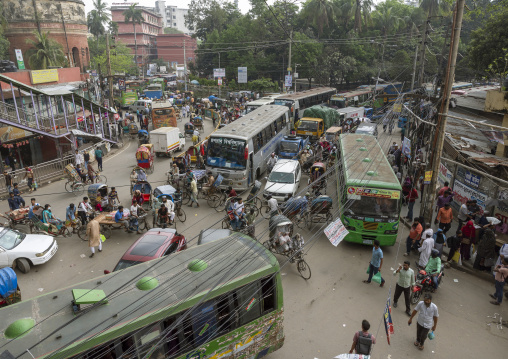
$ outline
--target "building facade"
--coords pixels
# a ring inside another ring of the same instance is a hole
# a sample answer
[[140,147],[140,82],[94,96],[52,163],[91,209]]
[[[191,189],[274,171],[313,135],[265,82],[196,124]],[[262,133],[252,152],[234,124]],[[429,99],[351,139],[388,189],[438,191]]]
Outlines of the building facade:
[[187,35],[193,35],[194,31],[190,30],[185,23],[185,17],[188,13],[188,9],[182,8],[172,5],[166,5],[166,0],[155,0],[155,6],[154,11],[161,15],[163,22],[164,27],[172,28],[180,31]]
[[43,33],[49,32],[49,37],[55,40],[61,45],[64,53],[68,60],[70,67],[79,67],[84,73],[89,64],[89,53],[87,37],[88,33],[84,3],[80,0],[39,0],[35,1],[17,0],[0,0],[4,16],[8,23],[5,37],[10,41],[9,56],[10,60],[16,62],[15,49],[20,49],[23,55],[25,68],[30,69],[29,60],[26,52],[33,46],[26,42],[27,38],[35,40],[34,30]]
[[111,9],[111,16],[113,21],[118,23],[118,39],[127,45],[135,55],[135,41],[137,44],[137,63],[139,67],[146,65],[149,61],[157,58],[157,36],[163,33],[163,28],[162,17],[151,8],[140,6],[135,7],[142,11],[143,22],[140,24],[135,24],[125,21],[124,11],[128,9],[131,3],[113,3]]
[[157,48],[158,56],[166,61],[171,63],[184,64],[184,60],[185,58],[187,63],[195,60],[195,51],[197,48],[197,40],[188,35],[182,34],[163,34],[157,36]]

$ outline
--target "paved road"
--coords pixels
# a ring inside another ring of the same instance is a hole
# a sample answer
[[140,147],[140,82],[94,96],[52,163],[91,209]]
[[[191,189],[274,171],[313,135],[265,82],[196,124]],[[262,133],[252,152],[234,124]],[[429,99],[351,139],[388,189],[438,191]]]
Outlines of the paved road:
[[[318,233],[306,258],[312,270],[312,278],[307,282],[299,276],[294,263],[283,266],[282,273],[285,303],[285,346],[269,356],[273,359],[302,358],[329,358],[349,350],[354,332],[359,330],[362,319],[368,319],[372,325],[372,332],[379,338],[373,354],[373,358],[420,358],[432,356],[439,358],[472,358],[504,355],[508,346],[508,329],[499,330],[495,325],[488,325],[492,320],[488,317],[500,312],[503,317],[508,318],[507,303],[498,308],[491,305],[488,293],[493,292],[493,285],[454,269],[448,269],[439,292],[434,295],[434,301],[439,307],[440,317],[435,340],[427,342],[425,350],[421,353],[412,345],[416,329],[415,324],[408,328],[403,305],[392,311],[395,332],[388,346],[382,323],[382,316],[386,300],[396,284],[390,270],[405,260],[398,245],[407,237],[407,229],[402,227],[395,247],[384,248],[385,260],[382,272],[387,281],[384,289],[374,284],[367,285],[362,283],[371,253],[371,247],[342,243],[336,248],[332,246],[323,234]],[[122,231],[114,231],[112,237],[105,242],[103,252],[90,259],[88,246],[76,236],[69,238],[58,238],[59,250],[53,259],[47,264],[33,268],[29,274],[18,273],[19,282],[25,299],[78,283],[101,275],[104,269],[112,269],[125,250],[139,237],[135,234],[128,234]],[[105,160],[104,173],[108,178],[108,186],[116,185],[123,203],[129,203],[129,173],[136,163],[134,155],[138,143],[133,140],[112,156]],[[183,233],[193,246],[200,229],[211,227],[219,228],[222,215],[212,210],[204,203],[199,209],[186,207],[187,221],[182,224],[178,223],[178,231]],[[59,181],[39,189],[36,193],[37,202],[50,203],[58,216],[63,217],[65,208],[71,202],[77,203],[78,199],[63,191],[63,182]],[[170,160],[166,158],[155,158],[155,173],[149,176],[149,181],[155,186],[164,184]],[[393,141],[401,142],[397,131],[392,137],[381,133],[380,140],[385,148]],[[318,231],[318,226],[311,231],[300,230],[308,242]],[[256,235],[266,231],[267,221],[260,220],[256,228]],[[205,132],[211,131],[211,121],[205,121]],[[0,209],[6,211],[7,203],[3,201]],[[331,182],[328,193],[334,193]],[[279,257],[280,264],[284,264],[284,257]],[[260,235],[262,242],[267,237]]]

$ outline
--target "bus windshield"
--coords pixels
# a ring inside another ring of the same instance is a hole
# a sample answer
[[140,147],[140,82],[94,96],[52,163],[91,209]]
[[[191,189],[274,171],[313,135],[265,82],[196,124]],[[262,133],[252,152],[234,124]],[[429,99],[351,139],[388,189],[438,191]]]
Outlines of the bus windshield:
[[225,137],[211,137],[208,144],[206,164],[213,167],[237,169],[245,169],[247,161],[245,157],[245,151],[246,143],[244,140],[227,138]]
[[298,127],[298,130],[306,131],[310,131],[314,132],[317,131],[318,127],[318,122],[316,121],[311,121],[301,120]]
[[288,106],[286,107],[291,108],[293,104],[293,101],[291,100],[285,100],[279,99],[281,100],[276,99],[274,102],[275,105],[279,105]]
[[330,100],[330,106],[340,108],[344,108],[346,107],[346,103],[345,99],[334,99]]
[[246,114],[251,112],[259,108],[260,106],[255,105],[253,106],[249,106],[249,104],[246,108]]
[[360,196],[360,199],[352,200],[351,204],[345,213],[350,213],[351,215],[379,217],[398,218],[399,216],[399,211],[398,207],[399,203],[399,199],[383,198],[370,197],[364,196]]

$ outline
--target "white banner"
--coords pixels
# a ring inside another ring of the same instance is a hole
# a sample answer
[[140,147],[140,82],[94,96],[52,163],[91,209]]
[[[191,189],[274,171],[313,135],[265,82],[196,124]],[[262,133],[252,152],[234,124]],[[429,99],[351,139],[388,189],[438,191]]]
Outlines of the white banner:
[[334,246],[337,246],[344,238],[349,233],[341,221],[338,217],[334,222],[330,223],[324,230],[324,232],[327,237]]
[[482,210],[482,212],[485,211],[486,205],[490,198],[485,194],[478,191],[464,184],[459,181],[455,180],[453,187],[453,201],[457,203],[459,208],[463,204],[465,204],[469,200],[476,200],[478,204]]
[[220,77],[224,77],[226,76],[225,72],[225,68],[217,68],[213,70],[214,74],[214,78]]
[[447,169],[447,167],[442,163],[440,163],[439,171],[438,176],[438,182],[442,185],[444,185],[444,181],[445,182],[451,183],[452,175],[451,171]]
[[247,83],[248,81],[247,71],[247,67],[238,67],[238,83]]

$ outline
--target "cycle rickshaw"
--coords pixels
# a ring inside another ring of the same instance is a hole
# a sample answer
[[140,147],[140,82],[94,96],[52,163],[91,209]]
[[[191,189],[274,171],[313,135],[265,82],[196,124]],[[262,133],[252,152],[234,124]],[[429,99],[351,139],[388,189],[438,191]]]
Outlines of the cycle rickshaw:
[[313,200],[307,213],[306,222],[308,229],[311,229],[313,223],[325,223],[330,224],[333,220],[333,216],[331,212],[333,202],[331,197],[325,195],[321,195]]
[[[162,227],[166,224],[160,222],[158,215],[158,211],[163,203],[163,196],[169,201],[173,201],[174,205],[175,218],[179,218],[180,222],[185,222],[186,218],[186,214],[182,207],[182,194],[176,190],[173,186],[169,185],[164,185],[156,188],[153,192],[153,196],[154,198],[152,207],[153,219],[153,228]],[[176,228],[176,220],[174,223]]]
[[190,122],[189,122],[184,125],[184,130],[185,136],[188,136],[192,138],[192,137],[194,133],[195,126]]
[[68,178],[67,182],[65,184],[65,188],[67,192],[72,193],[75,195],[79,195],[83,193],[85,185],[82,182],[82,178],[80,177],[73,164],[69,164],[64,168],[64,172],[67,174]]
[[148,172],[153,173],[154,169],[154,152],[153,145],[151,144],[142,144],[138,149],[136,153],[136,157],[138,166]]
[[326,193],[327,186],[326,175],[326,165],[322,162],[316,162],[311,166],[310,170],[309,185],[313,186],[312,187],[312,191],[316,194]]
[[290,220],[300,228],[304,228],[306,224],[307,220],[308,200],[307,196],[299,196],[297,197],[291,198],[281,205],[280,209]]
[[139,129],[136,123],[132,122],[128,125],[129,131],[129,135],[130,133],[131,138],[135,138],[137,135],[139,131]]
[[130,177],[130,193],[132,196],[133,192],[133,188],[134,186],[138,181],[147,179],[147,177],[146,173],[144,169],[138,166],[135,166],[131,172]]
[[[293,224],[289,218],[283,215],[275,215],[270,218],[269,225],[269,239],[262,244],[273,253],[286,256],[292,264],[296,262],[298,271],[305,280],[310,279],[311,275],[310,267],[304,259],[304,254],[303,250],[304,242],[303,237],[298,233],[293,235]],[[290,241],[283,243],[280,239],[280,235],[289,237]]]
[[99,183],[97,184],[93,184],[88,187],[88,197],[91,205],[94,209],[98,211],[102,211],[103,209],[107,209],[109,203],[108,198],[108,188],[106,184]]
[[142,129],[140,130],[139,130],[137,134],[138,138],[138,146],[140,146],[142,145],[150,142],[150,136],[148,132],[146,130]]
[[204,129],[203,124],[203,120],[201,116],[195,116],[191,121],[195,128],[202,131]]
[[21,293],[20,289],[18,285],[17,276],[14,270],[10,267],[0,268],[0,307],[10,305],[21,301]]
[[149,182],[145,181],[139,181],[134,184],[133,188],[133,192],[137,191],[138,189],[141,193],[142,198],[143,196],[143,202],[142,206],[145,210],[146,211],[150,210],[153,204],[152,201],[152,188]]

